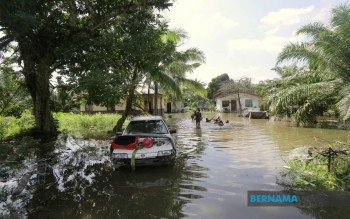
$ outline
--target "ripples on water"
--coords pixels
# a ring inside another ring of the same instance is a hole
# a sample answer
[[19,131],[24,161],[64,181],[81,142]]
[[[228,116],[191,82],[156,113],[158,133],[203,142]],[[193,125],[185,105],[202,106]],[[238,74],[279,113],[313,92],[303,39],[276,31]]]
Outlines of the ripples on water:
[[[299,138],[293,140],[293,136],[289,136],[288,131],[298,137],[301,132],[291,127],[279,126],[278,130],[267,120],[251,121],[228,114],[222,116],[224,120],[229,119],[231,122],[221,127],[215,124],[202,122],[201,128],[196,128],[194,122],[185,114],[177,114],[169,123],[170,127],[178,129],[175,137],[177,144],[177,158],[173,167],[157,167],[137,168],[134,173],[127,169],[113,169],[108,154],[109,141],[89,145],[90,150],[82,149],[82,145],[87,143],[77,143],[78,147],[72,147],[71,151],[75,156],[65,156],[61,153],[60,160],[54,167],[57,182],[56,186],[49,189],[44,189],[34,195],[33,200],[29,205],[33,211],[29,214],[30,218],[179,218],[185,217],[194,218],[311,218],[298,209],[289,207],[247,207],[247,190],[282,190],[276,183],[276,178],[283,165],[281,154],[300,144]],[[94,150],[97,157],[93,163],[89,158],[89,153]]]

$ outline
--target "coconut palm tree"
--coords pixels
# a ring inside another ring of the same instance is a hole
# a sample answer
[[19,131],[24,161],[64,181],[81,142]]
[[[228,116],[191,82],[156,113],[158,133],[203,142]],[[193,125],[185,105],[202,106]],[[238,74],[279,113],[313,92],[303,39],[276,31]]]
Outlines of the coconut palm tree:
[[298,105],[298,109],[296,115],[297,120],[310,121],[310,117],[320,114],[335,103],[343,120],[348,120],[350,117],[350,38],[350,6],[346,4],[342,4],[332,9],[331,14],[331,20],[329,26],[319,23],[315,23],[304,26],[297,31],[297,34],[305,34],[311,40],[300,43],[291,43],[285,47],[279,55],[277,61],[277,65],[285,61],[291,61],[295,64],[306,64],[306,68],[300,71],[297,71],[290,77],[283,79],[293,84],[292,85],[271,95],[269,101],[272,107],[277,110],[288,107],[292,105]]
[[205,90],[202,83],[197,80],[187,79],[187,73],[191,73],[202,64],[205,63],[205,57],[204,53],[200,50],[196,48],[190,48],[186,50],[178,52],[174,55],[174,60],[169,64],[164,66],[167,73],[173,77],[175,81],[182,85],[197,91],[202,94],[205,93]]
[[[190,48],[183,51],[176,51],[173,55],[171,60],[167,63],[163,63],[163,68],[166,73],[172,77],[183,90],[186,88],[202,96],[206,95],[206,90],[201,82],[197,80],[187,79],[187,73],[191,73],[202,64],[205,63],[205,56],[203,52],[197,48]],[[165,40],[170,40],[175,43],[177,47],[181,46],[182,41],[187,38],[187,34],[184,30],[180,29],[174,29],[176,30],[169,31]],[[176,95],[168,89],[163,89],[167,92],[167,96],[174,100],[177,100],[181,98],[181,96]]]

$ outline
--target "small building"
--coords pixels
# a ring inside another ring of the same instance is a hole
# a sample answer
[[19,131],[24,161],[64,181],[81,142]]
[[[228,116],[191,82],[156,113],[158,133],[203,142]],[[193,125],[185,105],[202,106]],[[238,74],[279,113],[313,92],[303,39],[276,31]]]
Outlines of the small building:
[[184,103],[182,101],[174,100],[168,100],[167,102],[166,100],[166,105],[165,110],[166,108],[166,113],[174,113],[183,112],[184,110]]
[[[245,93],[241,92],[243,93],[235,93],[227,94],[216,97],[216,110],[220,112],[234,112],[242,113],[244,109],[245,110],[254,111],[260,111],[259,105],[260,103],[260,98],[262,98],[258,95],[253,94],[249,93]],[[241,112],[240,112],[239,105],[239,100],[240,98],[241,106]]]
[[[163,95],[163,94],[159,92],[156,96],[153,89],[149,89],[149,91],[143,87],[138,87],[137,92],[141,98],[137,99],[135,104],[132,106],[133,112],[134,113],[138,114],[143,113],[147,113],[154,114],[154,112],[158,115],[162,115],[164,112],[164,104],[165,106]],[[113,107],[107,107],[95,105],[91,105],[83,104],[80,107],[80,112],[96,113],[99,112],[113,112],[122,113],[125,111],[126,105],[126,101],[121,101],[121,102]],[[157,104],[156,108],[155,104]],[[156,100],[157,97],[157,102]]]

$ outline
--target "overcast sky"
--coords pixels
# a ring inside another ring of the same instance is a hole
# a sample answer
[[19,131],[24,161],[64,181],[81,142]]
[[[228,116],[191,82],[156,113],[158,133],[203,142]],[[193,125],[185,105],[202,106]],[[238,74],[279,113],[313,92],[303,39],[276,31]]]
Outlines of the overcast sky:
[[165,16],[169,21],[170,28],[182,28],[187,32],[189,37],[182,49],[189,47],[196,47],[202,50],[206,56],[206,63],[197,69],[189,77],[198,79],[206,83],[210,82],[212,78],[224,73],[227,73],[232,79],[239,79],[243,77],[250,77],[256,83],[262,80],[276,78],[277,74],[271,70],[275,65],[277,56],[281,49],[290,42],[294,42],[303,40],[303,36],[296,36],[295,33],[297,29],[306,24],[315,22],[315,21],[327,24],[329,20],[330,11],[334,6],[348,2],[344,0],[226,0],[176,0],[173,7],[171,7],[169,11],[165,12]]

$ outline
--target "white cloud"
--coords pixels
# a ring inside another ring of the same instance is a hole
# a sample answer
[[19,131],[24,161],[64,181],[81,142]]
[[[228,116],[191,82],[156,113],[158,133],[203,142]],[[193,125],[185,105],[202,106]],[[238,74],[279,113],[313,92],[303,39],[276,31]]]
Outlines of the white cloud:
[[294,31],[291,37],[286,37],[275,35],[266,35],[261,39],[249,39],[245,38],[237,39],[233,39],[228,42],[228,47],[230,51],[257,51],[272,52],[276,53],[281,52],[282,49],[289,43],[303,42],[307,39],[304,35],[296,35]]
[[312,4],[311,6],[303,8],[283,8],[277,11],[271,12],[270,12],[264,17],[260,20],[262,24],[270,26],[278,26],[276,27],[283,26],[288,26],[300,23],[305,20],[305,15],[309,14],[313,11],[315,7]]
[[211,0],[192,0],[190,1],[178,1],[174,3],[174,7],[169,11],[164,12],[165,17],[171,17],[171,27],[181,27],[190,34],[190,38],[196,40],[201,39],[212,36],[215,33],[226,31],[228,31],[238,25],[238,22],[229,18],[225,14],[220,12],[218,8],[212,7],[213,3],[215,6],[215,1]]
[[253,81],[257,81],[276,77],[276,73],[270,69],[275,66],[275,60],[279,52],[290,42],[301,42],[309,39],[302,35],[295,36],[295,31],[307,23],[311,23],[316,21],[328,24],[330,7],[340,0],[329,1],[325,0],[301,1],[295,1],[295,3],[288,1],[273,0],[274,4],[268,0],[261,0],[265,6],[256,8],[256,0],[239,1],[237,0],[176,0],[172,9],[164,14],[171,20],[170,27],[180,27],[187,31],[190,38],[185,42],[184,47],[197,47],[203,50],[207,58],[206,64],[204,64],[196,70],[193,74],[189,74],[189,78],[197,78],[207,83],[213,78],[223,73],[228,73],[231,78],[238,79],[244,77],[251,77]]
[[207,25],[213,28],[220,28],[230,29],[237,26],[238,24],[238,22],[232,20],[226,17],[219,13],[217,13],[213,15],[206,21]]
[[274,28],[269,30],[264,33],[266,35],[275,35],[279,29],[280,28],[276,27]]
[[312,20],[314,22],[321,22],[323,21],[328,22],[328,18],[330,14],[330,8],[328,7],[326,8],[320,9],[318,12],[313,15]]
[[211,15],[206,17],[202,15],[193,15],[190,20],[183,21],[179,21],[178,26],[182,27],[182,28],[191,33],[190,37],[195,39],[197,37],[203,38],[204,37],[208,37],[213,34],[219,32],[223,31],[228,30],[237,26],[238,24],[237,22],[232,20],[217,12],[217,13]]
[[274,36],[270,35],[272,36],[267,36],[262,39],[236,39],[229,41],[228,45],[230,50],[248,51],[255,50],[259,50],[271,52],[280,52],[283,47],[289,40],[289,38],[277,36]]
[[262,69],[261,68],[260,66],[249,66],[247,67],[242,68],[242,70],[240,71],[245,72],[256,72]]

